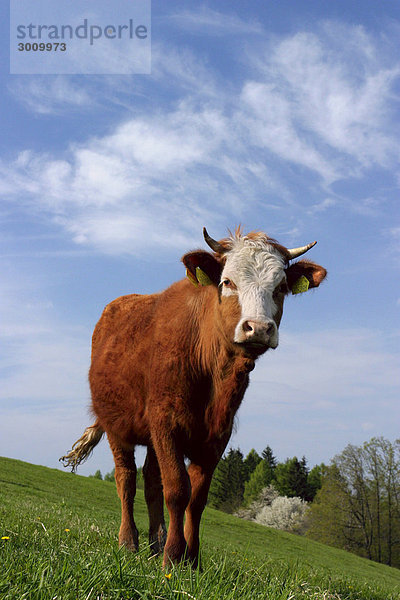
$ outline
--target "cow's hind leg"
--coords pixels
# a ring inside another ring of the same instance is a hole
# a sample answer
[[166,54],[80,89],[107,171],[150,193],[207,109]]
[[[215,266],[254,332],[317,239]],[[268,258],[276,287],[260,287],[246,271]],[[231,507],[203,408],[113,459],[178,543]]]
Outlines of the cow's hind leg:
[[134,456],[134,448],[128,449],[124,448],[115,440],[112,437],[108,436],[110,446],[114,457],[115,465],[115,477],[117,489],[121,502],[121,524],[119,534],[119,545],[136,551],[138,548],[138,531],[135,524],[133,516],[133,506],[136,489],[136,475],[137,471]]
[[157,458],[153,446],[148,446],[146,458],[143,468],[144,488],[144,492],[148,510],[149,518],[149,541],[152,554],[160,554],[164,549],[166,538],[166,529],[164,517],[163,502],[163,491],[160,470]]

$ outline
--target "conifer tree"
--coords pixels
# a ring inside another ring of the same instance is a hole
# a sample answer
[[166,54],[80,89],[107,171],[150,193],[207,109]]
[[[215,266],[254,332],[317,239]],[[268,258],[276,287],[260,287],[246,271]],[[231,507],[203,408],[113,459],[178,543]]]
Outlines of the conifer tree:
[[219,462],[213,476],[209,494],[209,504],[226,512],[232,512],[238,508],[243,502],[243,497],[245,477],[245,470],[242,452],[238,449],[231,448],[225,456]]
[[247,456],[246,457],[243,462],[245,471],[245,481],[248,481],[257,466],[261,461],[262,459],[259,455],[255,450],[256,449],[251,449]]
[[307,501],[309,498],[307,482],[308,474],[307,462],[304,456],[300,462],[295,456],[291,459],[287,459],[284,463],[280,463],[275,470],[275,484],[280,494],[280,495],[290,497],[299,497]]
[[252,502],[257,499],[263,489],[270,485],[273,481],[275,477],[276,459],[274,456],[271,448],[267,446],[262,453],[262,458],[252,473],[249,479],[245,484],[244,493],[244,503],[247,507]]

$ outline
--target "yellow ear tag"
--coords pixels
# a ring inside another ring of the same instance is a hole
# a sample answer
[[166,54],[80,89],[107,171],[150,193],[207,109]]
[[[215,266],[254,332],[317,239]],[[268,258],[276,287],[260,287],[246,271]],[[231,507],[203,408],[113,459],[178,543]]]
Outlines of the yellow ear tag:
[[201,286],[205,286],[212,285],[212,281],[204,271],[202,271],[200,267],[196,267],[196,276],[198,281]]
[[186,270],[186,276],[193,285],[198,286],[198,282],[192,273],[187,269]]
[[305,292],[309,289],[310,283],[308,279],[304,276],[302,276],[293,284],[292,289],[292,294],[296,294]]

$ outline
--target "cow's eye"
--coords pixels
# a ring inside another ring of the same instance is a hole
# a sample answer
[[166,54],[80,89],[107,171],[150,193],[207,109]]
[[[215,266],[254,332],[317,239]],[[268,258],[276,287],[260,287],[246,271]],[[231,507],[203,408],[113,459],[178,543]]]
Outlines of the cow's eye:
[[230,279],[226,278],[223,278],[219,285],[220,289],[225,288],[231,289],[232,290],[236,290],[236,286],[235,285]]

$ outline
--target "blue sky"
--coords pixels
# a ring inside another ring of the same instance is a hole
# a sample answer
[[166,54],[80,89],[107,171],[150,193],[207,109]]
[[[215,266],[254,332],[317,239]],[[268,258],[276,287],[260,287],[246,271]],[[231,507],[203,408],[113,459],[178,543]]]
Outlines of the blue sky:
[[[186,250],[203,245],[202,226],[216,239],[241,222],[245,230],[262,229],[289,247],[319,240],[309,257],[329,269],[329,278],[319,289],[286,300],[279,348],[259,360],[239,414],[237,430],[230,443],[246,452],[270,445],[279,459],[305,454],[310,465],[329,460],[349,442],[358,444],[375,435],[398,438],[399,411],[399,258],[400,254],[399,191],[400,8],[397,1],[355,3],[338,1],[170,2],[152,1],[152,75],[127,76],[30,76],[8,75],[8,13],[0,19],[3,60],[1,78],[0,192],[1,196],[0,386],[0,454],[53,467],[90,422],[87,378],[92,330],[105,305],[120,294],[157,292],[184,275],[180,258]],[[105,440],[80,472],[109,471],[114,466]]]

